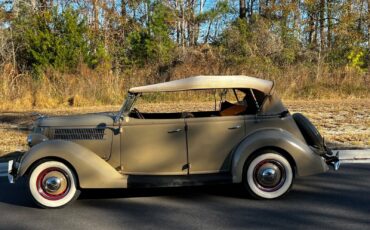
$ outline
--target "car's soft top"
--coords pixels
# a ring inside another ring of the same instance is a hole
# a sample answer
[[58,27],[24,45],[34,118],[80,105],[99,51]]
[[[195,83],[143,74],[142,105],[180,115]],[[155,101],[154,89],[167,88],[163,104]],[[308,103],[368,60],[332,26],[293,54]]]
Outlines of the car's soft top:
[[249,88],[259,90],[265,94],[269,94],[273,86],[274,85],[272,81],[241,75],[229,75],[225,76],[196,76],[178,80],[150,85],[131,88],[129,91],[131,93],[144,93],[163,92],[178,91],[193,90],[207,89],[211,89],[240,88]]

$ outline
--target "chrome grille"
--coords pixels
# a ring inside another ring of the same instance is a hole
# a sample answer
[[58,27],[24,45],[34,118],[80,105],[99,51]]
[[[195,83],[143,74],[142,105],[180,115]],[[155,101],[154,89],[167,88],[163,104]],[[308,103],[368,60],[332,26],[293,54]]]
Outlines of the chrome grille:
[[73,140],[96,140],[103,139],[104,137],[104,129],[90,128],[81,128],[79,129],[55,129],[53,134],[51,138],[54,139]]

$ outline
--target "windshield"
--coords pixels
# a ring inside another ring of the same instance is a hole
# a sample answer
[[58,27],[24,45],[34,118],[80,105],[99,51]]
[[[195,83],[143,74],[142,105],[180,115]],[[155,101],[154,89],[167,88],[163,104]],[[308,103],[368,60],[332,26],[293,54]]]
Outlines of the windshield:
[[137,94],[129,93],[121,109],[116,116],[115,121],[115,122],[119,122],[120,118],[123,116],[127,115],[129,113],[132,106],[134,104],[137,97]]

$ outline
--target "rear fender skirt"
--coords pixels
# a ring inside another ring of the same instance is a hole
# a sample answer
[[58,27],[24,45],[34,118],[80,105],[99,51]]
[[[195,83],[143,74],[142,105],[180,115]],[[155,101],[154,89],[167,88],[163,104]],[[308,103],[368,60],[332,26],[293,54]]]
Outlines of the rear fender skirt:
[[127,188],[127,178],[121,174],[108,163],[93,152],[73,142],[60,140],[52,140],[50,141],[43,142],[35,146],[28,152],[24,156],[21,163],[18,176],[23,176],[30,168],[34,163],[42,159],[49,158],[60,159],[69,163],[73,167],[77,174],[79,181],[80,188],[94,188],[98,189],[103,188]]
[[254,132],[246,137],[239,145],[233,153],[232,166],[233,183],[239,183],[242,181],[243,169],[245,163],[251,155],[261,149],[281,149],[293,158],[298,176],[305,176],[312,175],[324,172],[328,170],[328,168],[323,158],[314,153],[307,145],[300,140],[296,138],[290,133],[281,129],[262,129]]

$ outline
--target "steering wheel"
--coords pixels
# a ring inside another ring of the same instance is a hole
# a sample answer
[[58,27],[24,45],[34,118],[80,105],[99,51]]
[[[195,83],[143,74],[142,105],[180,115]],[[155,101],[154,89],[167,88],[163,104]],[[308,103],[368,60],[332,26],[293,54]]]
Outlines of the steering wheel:
[[132,111],[136,114],[139,119],[145,119],[143,115],[141,114],[137,108],[133,108],[133,110]]

